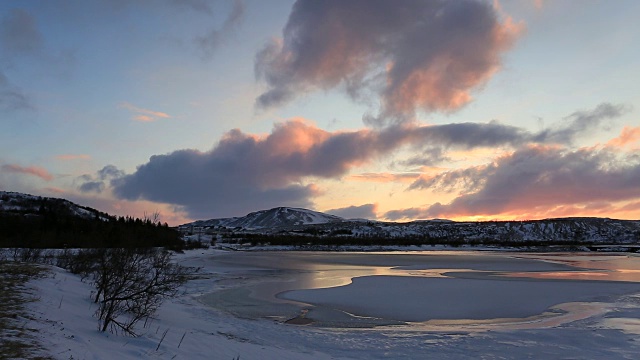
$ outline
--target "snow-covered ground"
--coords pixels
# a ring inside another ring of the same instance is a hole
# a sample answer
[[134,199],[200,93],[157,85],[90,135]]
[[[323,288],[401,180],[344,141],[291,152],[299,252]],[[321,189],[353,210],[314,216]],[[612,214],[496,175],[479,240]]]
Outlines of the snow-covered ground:
[[[89,298],[92,287],[64,270],[53,268],[49,277],[32,281],[31,285],[39,292],[40,301],[31,304],[30,308],[38,321],[28,325],[39,329],[40,342],[55,359],[130,359],[149,358],[172,359],[346,359],[498,359],[544,358],[599,359],[636,359],[640,349],[640,297],[634,294],[634,287],[640,288],[640,284],[590,283],[589,287],[604,289],[602,295],[577,299],[589,301],[567,305],[541,322],[539,318],[512,322],[513,326],[449,324],[440,328],[409,325],[372,328],[329,328],[284,324],[281,319],[241,317],[232,315],[222,307],[206,306],[201,295],[215,291],[251,289],[254,285],[282,279],[279,272],[264,265],[269,259],[291,264],[298,260],[279,253],[246,255],[252,257],[250,262],[237,261],[245,254],[215,250],[195,250],[178,256],[176,260],[186,265],[202,267],[202,278],[187,283],[183,294],[164,303],[155,319],[139,330],[141,336],[134,338],[98,332],[96,319],[92,316],[95,308]],[[558,257],[555,263],[538,263],[536,258],[524,259],[522,271],[533,271],[539,265],[546,271],[563,270],[567,265]],[[404,267],[406,271],[421,271],[411,260],[389,260],[382,255],[374,254],[366,261]],[[334,288],[319,291],[337,291],[348,300],[370,301],[358,288],[346,286],[347,292]],[[341,254],[331,266],[337,265],[347,268],[356,267],[350,254]],[[319,274],[326,274],[322,267],[327,255],[305,253],[301,257],[316,257]],[[408,298],[397,289],[393,293],[399,302],[413,306],[416,299]],[[507,296],[515,303],[532,293],[515,291]],[[498,258],[491,260],[491,265],[511,270],[509,263]],[[381,276],[373,286],[379,292],[391,283],[384,283]],[[504,296],[493,284],[483,293],[492,292],[496,298]],[[310,302],[325,300],[336,294],[307,298]],[[571,294],[573,290],[554,287],[553,291]],[[484,280],[458,278],[468,284]],[[445,269],[446,258],[433,266]],[[284,271],[288,276],[295,273],[294,268]],[[469,257],[464,265],[473,265],[473,259]],[[616,290],[606,294],[612,285]],[[632,259],[634,267],[639,259]],[[506,282],[517,284],[517,279]],[[434,277],[421,280],[439,280]]]

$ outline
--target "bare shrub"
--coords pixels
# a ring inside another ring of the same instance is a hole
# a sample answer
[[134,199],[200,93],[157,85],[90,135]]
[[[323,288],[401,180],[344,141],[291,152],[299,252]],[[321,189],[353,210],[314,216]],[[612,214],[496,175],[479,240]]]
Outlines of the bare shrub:
[[189,276],[194,270],[171,262],[171,254],[165,251],[153,248],[139,249],[113,248],[109,249],[96,249],[79,253],[80,264],[75,265],[79,274],[90,274],[96,288],[93,299],[98,305],[95,316],[99,319],[99,331],[122,332],[131,335],[136,336],[134,327],[138,321],[152,317],[165,298],[174,296],[182,284],[187,281]]
[[72,250],[66,249],[58,255],[56,265],[69,271],[74,274],[79,275],[84,280],[88,277],[94,277],[97,267],[98,260],[106,249],[84,249]]
[[40,262],[43,253],[43,249],[33,248],[13,248],[13,260],[16,262],[21,262],[36,263]]

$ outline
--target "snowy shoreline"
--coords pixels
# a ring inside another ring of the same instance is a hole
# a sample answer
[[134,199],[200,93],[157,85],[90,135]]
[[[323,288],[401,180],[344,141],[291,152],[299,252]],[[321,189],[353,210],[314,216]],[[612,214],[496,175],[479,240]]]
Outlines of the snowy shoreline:
[[[517,326],[486,326],[479,320],[475,326],[480,333],[450,323],[440,326],[440,332],[429,327],[387,327],[364,329],[332,329],[285,324],[282,319],[266,318],[239,318],[221,309],[208,306],[201,301],[202,296],[217,291],[240,289],[248,282],[259,284],[271,281],[278,274],[251,258],[252,267],[232,262],[229,258],[249,256],[267,261],[271,255],[281,260],[284,253],[267,254],[262,252],[240,253],[209,249],[189,251],[175,257],[179,263],[204,268],[200,278],[189,282],[181,295],[164,303],[154,320],[135,338],[97,332],[97,320],[92,317],[94,308],[89,298],[90,286],[64,270],[52,267],[51,276],[29,283],[38,291],[40,301],[28,305],[38,321],[29,324],[38,328],[41,343],[55,359],[157,358],[162,359],[231,359],[239,356],[243,359],[329,359],[367,358],[378,359],[435,357],[445,359],[476,358],[481,354],[486,357],[521,358],[534,353],[536,357],[626,358],[640,351],[640,299],[634,295],[625,295],[612,302],[577,303],[568,308],[554,310],[550,317],[525,320]],[[352,254],[340,253],[336,262],[350,267]],[[374,262],[387,261],[383,254],[368,254]],[[564,265],[547,263],[548,271]],[[565,317],[558,323],[553,322],[561,312]],[[444,252],[453,256],[464,252]],[[411,268],[411,257],[404,266]],[[334,261],[333,253],[324,254]],[[302,257],[316,255],[305,252]],[[337,291],[331,288],[319,290]],[[168,334],[161,340],[164,331]]]
[[462,245],[458,246],[444,245],[382,245],[378,246],[374,245],[367,246],[351,245],[314,245],[298,246],[276,245],[259,245],[228,243],[216,243],[213,249],[228,251],[311,251],[334,252],[404,252],[453,251],[485,251],[508,252],[530,252],[534,253],[547,252],[551,253],[564,252],[625,252],[634,253],[640,251],[640,245],[601,244],[589,246],[570,246],[560,245],[538,246],[504,247],[476,245]]

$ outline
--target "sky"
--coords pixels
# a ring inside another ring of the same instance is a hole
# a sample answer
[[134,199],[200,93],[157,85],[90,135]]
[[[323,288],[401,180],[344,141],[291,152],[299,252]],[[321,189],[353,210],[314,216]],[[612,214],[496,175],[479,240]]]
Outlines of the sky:
[[158,212],[162,221],[175,226],[192,220],[237,216],[278,206],[303,207],[347,217],[399,221],[440,218],[464,221],[519,220],[581,216],[640,219],[640,26],[640,2],[633,0],[605,1],[585,0],[444,1],[384,0],[148,0],[44,1],[0,1],[0,190],[63,198],[116,215],[142,216]]

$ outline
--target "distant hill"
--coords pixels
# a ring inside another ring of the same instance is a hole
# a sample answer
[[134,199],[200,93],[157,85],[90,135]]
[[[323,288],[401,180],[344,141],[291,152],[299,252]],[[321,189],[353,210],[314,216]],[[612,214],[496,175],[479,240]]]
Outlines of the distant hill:
[[114,218],[108,214],[89,207],[79,205],[67,200],[59,198],[44,197],[15,192],[0,191],[0,213],[22,215],[36,215],[41,214],[46,211],[49,212],[55,212],[60,216],[72,216],[87,219],[101,219],[105,221]]
[[[347,220],[340,217],[306,209],[286,207],[279,207],[255,212],[242,217],[223,218],[197,221],[179,226],[183,233],[195,232],[216,235],[231,241],[278,244],[351,244],[368,245],[451,244],[528,246],[533,245],[583,245],[616,244],[640,246],[640,220],[620,220],[605,218],[564,218],[522,221],[457,222],[444,219],[422,220],[407,222],[388,222],[358,219]],[[164,246],[179,247],[182,243],[179,233],[173,229],[147,219],[137,219],[130,217],[118,217],[59,198],[43,197],[13,192],[0,191],[0,247],[79,247]]]
[[202,220],[182,225],[182,227],[196,226],[205,227],[223,226],[229,228],[256,229],[266,229],[298,226],[320,224],[335,223],[345,221],[340,217],[306,209],[286,207],[277,207],[272,209],[253,212],[243,217],[222,218],[218,219]]
[[220,235],[226,238],[244,239],[256,243],[285,244],[383,244],[388,245],[399,244],[460,244],[483,245],[556,244],[566,245],[593,244],[613,244],[640,245],[640,220],[623,220],[582,217],[520,221],[458,222],[444,219],[422,220],[407,222],[388,222],[368,220],[348,220],[335,216],[304,209],[282,207],[252,213],[243,217],[203,220],[179,226],[184,233],[194,231]]
[[0,191],[0,247],[23,247],[46,248],[79,247],[143,247],[154,246],[181,247],[183,243],[179,234],[176,230],[147,219],[138,219],[130,217],[116,217],[89,207],[79,205],[65,199],[38,196],[14,192]]

